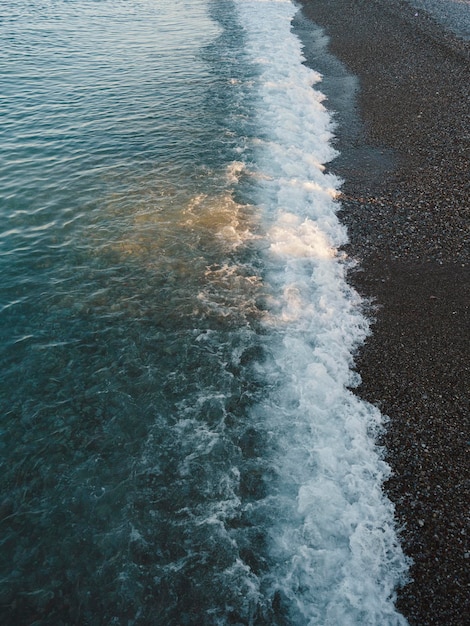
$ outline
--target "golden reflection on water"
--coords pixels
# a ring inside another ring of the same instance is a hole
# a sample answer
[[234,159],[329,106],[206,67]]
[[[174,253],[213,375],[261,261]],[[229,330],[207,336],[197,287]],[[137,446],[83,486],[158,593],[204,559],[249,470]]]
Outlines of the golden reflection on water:
[[[246,315],[259,315],[256,303],[263,288],[263,282],[258,270],[253,268],[247,247],[262,239],[259,213],[254,206],[237,202],[230,189],[211,194],[202,192],[190,195],[187,189],[178,189],[176,185],[158,186],[140,181],[139,187],[114,193],[103,201],[99,210],[99,227],[92,224],[89,230],[90,249],[99,262],[109,266],[129,266],[145,285],[133,285],[134,291],[140,295],[135,299],[128,293],[130,286],[123,281],[121,293],[117,294],[115,285],[109,310],[116,314],[123,310],[130,314],[138,316],[148,311],[149,302],[142,306],[142,293],[152,291],[153,308],[174,316],[220,317],[226,319],[246,319]],[[87,297],[88,306],[104,305],[110,294],[108,288]]]

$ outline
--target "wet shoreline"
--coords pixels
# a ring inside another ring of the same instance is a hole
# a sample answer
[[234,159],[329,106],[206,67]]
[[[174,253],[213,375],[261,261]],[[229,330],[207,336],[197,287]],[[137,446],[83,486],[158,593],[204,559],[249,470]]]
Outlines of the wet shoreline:
[[[345,251],[360,264],[349,278],[370,304],[370,313],[374,320],[373,333],[355,360],[363,381],[356,393],[376,405],[391,419],[383,442],[394,474],[385,487],[395,506],[405,551],[413,560],[410,583],[399,592],[398,607],[412,624],[458,626],[469,609],[469,527],[470,475],[467,456],[470,437],[469,400],[470,257],[469,120],[470,47],[424,13],[400,0],[374,0],[352,3],[345,0],[303,0],[304,15],[323,28],[330,39],[329,48],[358,82],[352,82],[338,117],[338,147],[343,155],[329,166],[344,179],[341,218],[348,228],[350,241]],[[306,61],[313,66],[315,52],[306,46]],[[341,68],[332,68],[338,77]]]

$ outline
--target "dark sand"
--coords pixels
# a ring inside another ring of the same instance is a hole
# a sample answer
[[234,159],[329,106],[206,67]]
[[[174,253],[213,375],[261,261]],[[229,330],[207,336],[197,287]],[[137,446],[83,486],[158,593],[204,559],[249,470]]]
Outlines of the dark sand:
[[[356,360],[363,381],[358,395],[377,405],[390,420],[384,442],[394,475],[385,486],[395,506],[404,549],[414,562],[411,571],[412,582],[399,591],[398,608],[413,625],[463,626],[470,623],[470,550],[469,539],[470,467],[468,454],[470,447],[470,312],[470,47],[423,14],[400,0],[302,0],[305,15],[323,28],[330,38],[330,51],[359,79],[355,112],[352,82],[349,97],[326,106],[338,107],[338,146],[343,155],[329,166],[344,179],[341,218],[349,230],[348,254],[359,260],[360,268],[349,277],[359,291],[373,302],[374,331]],[[306,59],[316,70],[315,51],[306,45]],[[306,35],[305,18],[299,18],[298,33]]]

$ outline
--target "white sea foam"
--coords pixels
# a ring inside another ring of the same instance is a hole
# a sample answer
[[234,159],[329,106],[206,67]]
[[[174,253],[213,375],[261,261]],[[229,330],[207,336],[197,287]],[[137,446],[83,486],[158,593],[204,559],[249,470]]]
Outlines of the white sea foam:
[[334,158],[331,118],[324,106],[324,97],[312,87],[322,78],[304,65],[300,43],[290,29],[295,7],[289,0],[237,0],[236,5],[247,36],[247,51],[260,70],[257,83],[260,133],[256,146],[259,187],[258,203],[263,209],[269,239],[268,274],[273,300],[265,323],[279,339],[275,351],[272,392],[263,406],[256,409],[269,423],[280,452],[277,464],[277,519],[271,532],[271,554],[279,566],[270,574],[273,586],[290,607],[291,622],[328,625],[391,625],[407,623],[394,607],[395,589],[405,579],[408,565],[397,539],[393,506],[382,491],[382,484],[390,471],[374,441],[385,420],[376,408],[359,400],[348,388],[358,383],[353,369],[353,353],[369,332],[358,294],[345,283],[346,261],[336,249],[346,241],[346,233],[336,216],[336,198],[341,181],[325,171],[324,164]]

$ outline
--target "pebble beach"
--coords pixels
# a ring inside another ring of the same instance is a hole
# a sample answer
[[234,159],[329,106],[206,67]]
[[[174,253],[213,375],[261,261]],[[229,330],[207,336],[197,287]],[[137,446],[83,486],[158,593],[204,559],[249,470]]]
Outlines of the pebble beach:
[[[349,99],[337,117],[337,146],[342,155],[329,165],[343,180],[340,217],[347,227],[350,241],[344,251],[358,263],[349,278],[366,300],[373,323],[372,333],[355,360],[362,382],[356,393],[379,408],[390,419],[382,442],[393,473],[385,488],[395,507],[403,548],[412,561],[409,583],[398,592],[397,607],[412,625],[462,626],[470,613],[470,557],[469,528],[470,476],[468,457],[470,435],[469,371],[470,285],[470,45],[468,40],[414,4],[395,0],[302,0],[304,18],[321,27],[328,37],[328,49],[354,78]],[[314,53],[304,41],[307,63]]]

